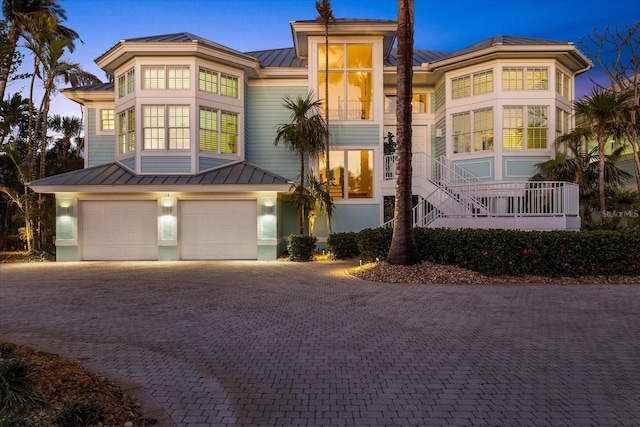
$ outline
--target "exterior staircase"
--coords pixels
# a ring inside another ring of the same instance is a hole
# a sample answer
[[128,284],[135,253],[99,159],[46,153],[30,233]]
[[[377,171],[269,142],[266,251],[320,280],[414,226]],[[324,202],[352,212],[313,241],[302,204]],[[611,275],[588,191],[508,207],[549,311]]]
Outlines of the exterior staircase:
[[[580,230],[579,203],[578,184],[556,181],[502,181],[484,182],[442,155],[438,160],[425,153],[419,152],[412,155],[412,194],[418,196],[419,203],[413,208],[413,222],[415,227],[482,228],[537,230]],[[383,191],[395,187],[395,155],[387,155],[384,159],[384,178]],[[393,227],[394,219],[382,224],[386,227]]]

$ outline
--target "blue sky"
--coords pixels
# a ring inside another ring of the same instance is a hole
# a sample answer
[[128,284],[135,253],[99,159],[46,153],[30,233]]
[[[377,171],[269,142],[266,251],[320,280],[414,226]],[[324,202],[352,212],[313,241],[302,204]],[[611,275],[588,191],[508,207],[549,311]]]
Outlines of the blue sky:
[[[190,32],[239,51],[250,51],[293,46],[289,21],[313,19],[317,16],[313,0],[62,0],[61,4],[67,14],[65,25],[77,31],[83,41],[68,58],[105,81],[105,75],[92,61],[122,39],[179,32]],[[588,35],[596,28],[601,32],[607,25],[614,27],[640,20],[640,0],[415,0],[414,48],[452,52],[497,34],[542,38],[575,42]],[[397,19],[397,0],[331,0],[334,15],[339,18]],[[52,103],[52,111],[65,115],[80,115],[79,107],[59,94]],[[591,71],[579,79],[577,87],[580,96],[592,87],[588,76],[597,76],[596,71]],[[27,87],[28,81],[13,82],[7,89],[7,95]]]

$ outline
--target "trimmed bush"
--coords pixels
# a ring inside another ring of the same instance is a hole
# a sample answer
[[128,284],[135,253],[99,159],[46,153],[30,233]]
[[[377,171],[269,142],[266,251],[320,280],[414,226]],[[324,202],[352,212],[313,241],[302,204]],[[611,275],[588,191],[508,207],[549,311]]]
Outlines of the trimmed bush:
[[393,233],[393,229],[377,228],[375,229],[367,229],[361,230],[358,234],[358,247],[361,259],[366,262],[372,262],[377,260],[381,261],[386,260],[389,250]]
[[354,232],[344,232],[342,233],[333,233],[328,236],[327,245],[334,259],[342,259],[355,257],[359,255],[358,242],[358,233]]
[[[421,259],[435,263],[456,265],[488,275],[522,275],[527,274],[547,276],[608,275],[640,275],[640,231],[611,231],[607,230],[589,231],[532,231],[485,229],[464,229],[456,230],[444,229],[416,228],[414,232]],[[359,231],[356,237],[361,259],[367,262],[386,259],[392,238],[392,229],[377,228]],[[346,233],[335,233],[331,238],[339,240],[351,238],[339,236]]]
[[288,240],[288,244],[287,248],[289,253],[289,259],[293,261],[300,261],[304,262],[313,260],[313,256],[316,246],[317,238],[300,234],[291,234]]

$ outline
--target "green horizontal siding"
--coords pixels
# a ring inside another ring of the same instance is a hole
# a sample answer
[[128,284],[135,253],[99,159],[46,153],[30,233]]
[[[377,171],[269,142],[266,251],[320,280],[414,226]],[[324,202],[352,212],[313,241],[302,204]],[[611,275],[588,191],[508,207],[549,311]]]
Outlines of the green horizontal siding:
[[477,178],[486,181],[494,181],[494,157],[486,157],[488,158],[469,159],[457,161],[453,162]]
[[219,166],[223,165],[230,162],[230,160],[228,159],[224,159],[204,157],[200,157],[199,160],[198,170],[201,171]]
[[381,144],[380,129],[379,125],[375,124],[341,124],[339,125],[330,125],[331,142],[331,146],[335,148],[343,146],[377,146]]
[[436,113],[439,109],[445,105],[446,97],[445,98],[446,92],[446,86],[442,83],[435,91],[432,95],[431,103],[432,107],[431,113]]
[[187,173],[191,173],[191,158],[187,156],[175,157],[153,157],[147,156],[141,158],[141,172],[144,173],[154,172],[171,173],[178,173],[182,172]]
[[124,159],[120,160],[120,164],[121,163],[130,169],[135,171],[135,157],[131,157]]
[[537,173],[536,164],[548,161],[551,158],[544,156],[527,157],[525,156],[510,156],[502,158],[503,166],[503,180],[507,181],[512,180],[516,181],[521,180],[527,180]]
[[380,227],[380,221],[381,207],[379,203],[370,203],[368,204],[340,204],[335,206],[335,210],[332,219],[332,232],[338,232],[359,231],[363,229]]
[[[306,97],[308,92],[306,87],[247,87],[246,97],[245,148],[245,159],[267,170],[291,180],[297,180],[300,173],[300,157],[295,153],[291,151],[282,143],[274,148],[274,143],[278,126],[290,122],[290,111],[283,106],[283,99],[286,94],[294,99],[298,96]],[[305,165],[306,171],[309,168]]]
[[[437,158],[441,156],[446,155],[446,122],[445,118],[441,118],[431,129],[431,142],[432,140],[431,149],[431,153],[432,157]],[[442,129],[442,137],[438,138],[436,136],[436,129]]]
[[87,118],[88,126],[86,139],[87,143],[85,149],[85,153],[89,167],[112,163],[115,158],[115,135],[97,135],[97,108],[89,108],[87,112]]

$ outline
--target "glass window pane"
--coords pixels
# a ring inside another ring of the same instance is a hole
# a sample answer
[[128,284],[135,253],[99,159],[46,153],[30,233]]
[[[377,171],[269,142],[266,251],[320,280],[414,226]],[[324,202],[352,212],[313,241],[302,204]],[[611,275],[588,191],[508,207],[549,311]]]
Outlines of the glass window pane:
[[361,151],[348,151],[347,163],[348,167],[348,198],[373,198],[373,150],[363,150]]
[[218,93],[218,73],[214,71],[208,69],[200,68],[199,75],[199,90],[211,93]]
[[347,69],[367,69],[372,68],[373,61],[372,58],[372,44],[347,44]]
[[[329,44],[329,69],[344,69],[344,45],[340,44]],[[325,44],[323,43],[318,45],[318,69],[320,70],[325,68],[326,62],[326,53]]]
[[200,108],[200,125],[199,146],[201,150],[217,152],[218,146],[217,142],[218,138],[217,129],[217,111],[206,108]]
[[372,86],[372,73],[359,71],[357,72],[348,72],[347,75],[348,80],[346,112],[348,120],[366,120],[371,119],[371,101],[373,93]]

